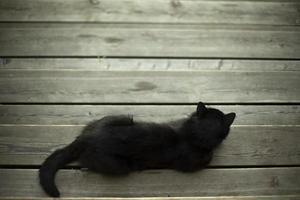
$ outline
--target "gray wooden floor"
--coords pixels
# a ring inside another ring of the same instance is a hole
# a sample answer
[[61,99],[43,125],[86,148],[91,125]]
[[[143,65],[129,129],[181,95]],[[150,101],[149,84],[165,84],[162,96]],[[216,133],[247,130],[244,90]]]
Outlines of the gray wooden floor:
[[300,1],[294,0],[94,0],[0,0],[0,199],[43,199],[47,197],[38,185],[37,171],[42,161],[54,150],[72,141],[89,121],[114,113],[133,114],[135,119],[161,122],[185,117],[194,110],[197,102],[201,101],[227,112],[236,111],[237,118],[228,138],[216,152],[213,160],[206,170],[191,174],[184,174],[168,170],[150,170],[133,174],[124,178],[109,178],[79,169],[78,163],[72,163],[57,174],[57,182],[63,197],[67,199],[82,197],[89,199],[116,199],[111,197],[126,197],[153,200],[157,197],[166,200],[188,199],[193,200],[220,199],[224,200],[283,199],[300,199],[300,10]]

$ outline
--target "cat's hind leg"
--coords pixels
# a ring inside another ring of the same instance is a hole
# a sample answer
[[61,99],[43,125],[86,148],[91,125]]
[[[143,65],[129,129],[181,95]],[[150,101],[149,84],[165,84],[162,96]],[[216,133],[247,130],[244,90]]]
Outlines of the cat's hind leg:
[[127,160],[121,157],[110,155],[109,154],[101,153],[85,152],[81,157],[79,160],[83,167],[87,168],[95,172],[108,175],[125,175],[129,174],[131,170],[130,168]]

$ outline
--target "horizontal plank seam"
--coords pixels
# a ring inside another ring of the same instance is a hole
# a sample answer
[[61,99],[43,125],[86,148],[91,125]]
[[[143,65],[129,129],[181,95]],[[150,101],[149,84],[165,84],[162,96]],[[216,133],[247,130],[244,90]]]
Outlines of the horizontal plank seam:
[[[152,106],[150,105],[157,106],[180,106],[197,105],[197,103],[182,103],[178,102],[172,103],[165,103],[161,102],[157,103],[148,102],[144,103],[134,103],[136,102],[128,103],[124,102],[112,103],[105,103],[85,102],[0,102],[0,106],[3,105],[25,105],[23,106],[30,105],[103,105],[114,106],[112,105],[121,106],[126,106],[130,105],[135,106]],[[279,105],[277,106],[288,105],[300,105],[300,101],[298,102],[213,102],[204,102],[207,106],[214,105],[222,105],[226,106],[226,105],[230,106],[234,105],[239,106],[239,105],[248,106],[253,106],[257,105],[262,106],[266,106],[270,105],[274,106]]]
[[[296,195],[259,195],[255,196],[255,195],[250,196],[244,195],[246,196],[217,196],[189,197],[63,197],[59,199],[68,200],[184,200],[182,199],[191,200],[198,200],[196,199],[203,200],[211,200],[215,199],[226,200],[226,199],[230,200],[237,199],[243,199],[247,200],[248,198],[252,199],[259,198],[257,199],[264,198],[271,198],[275,197],[290,198],[295,198],[300,196],[300,194]],[[1,197],[1,199],[6,200],[53,200],[53,198],[45,197],[24,197],[26,198],[20,197],[13,197],[9,196],[11,197]]]
[[[299,168],[300,166],[300,164],[291,165],[287,165],[281,164],[283,165],[278,164],[280,165],[229,165],[224,166],[220,165],[216,166],[208,166],[202,169],[210,169],[214,170],[215,169],[264,169],[283,168]],[[11,170],[16,169],[39,169],[40,167],[40,165],[0,165],[0,170],[3,169]],[[68,170],[87,171],[89,170],[87,169],[77,165],[76,166],[72,165],[68,165],[60,169]],[[157,169],[159,171],[164,170],[172,170],[170,169]],[[156,169],[150,169],[151,171],[156,170]],[[142,170],[145,171],[150,171],[148,170]]]
[[[261,26],[263,27],[267,25],[265,24],[249,23],[229,23],[211,22],[205,23],[207,22],[151,22],[147,21],[143,22],[137,22],[131,21],[133,22],[127,21],[129,22],[119,21],[83,21],[85,20],[79,21],[66,21],[68,20],[62,21],[56,21],[52,20],[42,21],[12,21],[0,20],[0,24],[42,24],[40,23],[47,24],[85,24],[106,25],[111,25],[109,24],[116,25],[165,25],[169,26],[176,25],[181,25],[185,26],[192,25],[220,25],[224,26],[228,25],[233,26]],[[282,27],[291,27],[295,26],[296,27],[300,26],[300,25],[296,23],[294,24],[287,24],[281,23],[283,24],[275,24],[269,25],[267,26]],[[297,3],[300,5],[300,3],[299,2],[288,2],[293,4]]]
[[[220,1],[225,2],[251,2],[249,3],[254,2],[269,2],[273,3],[271,2],[277,3],[277,2],[281,3],[279,2],[290,3],[294,2],[296,3],[300,1],[298,0],[202,0],[199,1],[205,2],[216,2]],[[185,1],[198,1],[200,0],[182,0],[180,0],[184,2]]]
[[[42,69],[31,68],[33,69],[27,68],[28,69],[16,68],[12,69],[10,68],[6,68],[0,69],[0,71],[18,72],[23,71],[27,71],[48,72],[62,72],[60,71],[67,72],[112,72],[110,73],[119,72],[123,73],[136,72],[144,72],[159,73],[161,72],[174,73],[178,72],[183,73],[188,73],[192,72],[199,73],[207,72],[214,73],[286,73],[290,72],[295,73],[299,73],[300,71],[298,70],[283,70],[285,71],[279,70],[275,70],[273,71],[269,70],[263,71],[243,70],[233,70],[227,69],[229,70],[219,69],[214,69],[210,70],[206,69],[202,70],[201,69],[191,70],[190,69],[186,70],[148,70],[132,70],[112,69],[108,70],[102,69],[88,68],[84,69],[63,69],[65,68],[59,69]],[[48,77],[46,78],[50,79],[53,77]],[[3,77],[1,78],[5,78],[7,77]],[[10,78],[12,77],[8,77],[6,78]]]
[[[85,124],[0,124],[0,127],[39,127],[39,126],[43,127],[47,126],[45,127],[82,127],[87,125]],[[299,125],[282,125],[278,124],[274,125],[270,124],[266,125],[260,125],[262,124],[257,125],[253,124],[254,125],[233,125],[230,127],[275,127],[273,128],[280,127],[300,127],[300,123]]]
[[246,58],[248,57],[187,57],[181,56],[183,57],[177,56],[165,56],[161,57],[155,56],[107,56],[100,55],[82,56],[78,55],[74,56],[64,56],[66,55],[60,56],[56,56],[58,55],[52,56],[23,56],[22,55],[4,56],[0,55],[0,58],[5,59],[13,58],[28,59],[44,59],[42,58],[49,59],[53,59],[58,58],[63,59],[63,58],[67,59],[76,58],[84,58],[89,59],[87,58],[94,59],[155,59],[162,60],[166,59],[187,60],[195,59],[204,60],[212,60],[210,59],[217,60],[246,60],[252,61],[250,60],[263,61],[300,61],[300,59],[298,58],[268,58],[252,57]]

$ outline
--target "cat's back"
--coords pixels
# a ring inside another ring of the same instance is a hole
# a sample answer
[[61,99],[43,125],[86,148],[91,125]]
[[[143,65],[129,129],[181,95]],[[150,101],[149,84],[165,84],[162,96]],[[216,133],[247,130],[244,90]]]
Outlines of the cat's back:
[[166,124],[162,124],[145,122],[135,122],[131,124],[125,125],[104,125],[103,121],[99,120],[91,123],[84,129],[79,139],[86,140],[89,146],[97,146],[97,148],[106,148],[120,150],[120,149],[126,151],[132,150],[137,151],[143,151],[146,149],[163,148],[175,145],[179,140],[177,135],[174,129]]
[[104,127],[102,130],[107,137],[118,138],[129,141],[132,140],[136,142],[150,141],[155,140],[158,142],[167,139],[175,138],[176,134],[173,129],[169,126],[161,124],[144,122],[137,122],[133,124],[126,126],[116,126]]

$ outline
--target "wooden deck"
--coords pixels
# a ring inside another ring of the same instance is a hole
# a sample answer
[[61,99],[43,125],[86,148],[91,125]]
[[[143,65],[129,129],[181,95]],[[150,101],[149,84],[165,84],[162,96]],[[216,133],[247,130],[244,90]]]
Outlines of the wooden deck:
[[135,119],[161,122],[185,117],[194,110],[197,102],[202,101],[227,112],[237,112],[237,117],[230,135],[216,152],[213,160],[205,170],[191,174],[184,174],[168,170],[150,170],[133,174],[122,178],[110,178],[82,170],[77,163],[72,163],[57,174],[57,182],[63,198],[71,200],[83,198],[93,200],[115,199],[119,200],[127,197],[138,200],[177,200],[181,199],[196,200],[216,199],[221,200],[296,200],[300,198],[300,4],[297,0],[92,0],[0,0],[0,199],[49,199],[40,188],[37,177],[37,171],[42,161],[54,150],[72,141],[89,121],[114,113],[133,114]]

